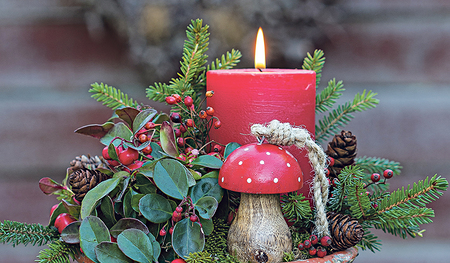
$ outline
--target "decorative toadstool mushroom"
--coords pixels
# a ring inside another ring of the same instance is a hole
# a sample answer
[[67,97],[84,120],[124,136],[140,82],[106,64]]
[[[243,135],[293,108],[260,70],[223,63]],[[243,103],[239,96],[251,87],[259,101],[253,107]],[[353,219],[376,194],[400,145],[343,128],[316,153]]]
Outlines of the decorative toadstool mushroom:
[[254,143],[242,146],[231,153],[220,169],[219,178],[219,185],[226,189],[241,193],[240,205],[236,217],[229,230],[228,237],[228,247],[230,254],[234,255],[242,262],[262,263],[281,262],[285,252],[289,253],[292,249],[292,240],[290,232],[281,210],[279,194],[296,191],[302,187],[303,183],[302,171],[296,159],[287,151],[281,147],[271,144],[262,144]]

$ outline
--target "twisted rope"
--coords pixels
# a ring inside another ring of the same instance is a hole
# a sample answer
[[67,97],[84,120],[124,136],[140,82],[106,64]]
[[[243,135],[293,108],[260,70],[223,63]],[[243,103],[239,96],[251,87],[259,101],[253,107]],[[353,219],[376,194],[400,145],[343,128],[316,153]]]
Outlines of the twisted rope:
[[321,237],[326,235],[329,236],[328,223],[326,216],[325,206],[328,199],[328,190],[329,184],[324,172],[326,167],[326,156],[322,148],[312,140],[309,132],[305,129],[296,127],[292,127],[289,123],[282,123],[277,120],[273,120],[266,126],[259,124],[254,124],[251,128],[251,133],[258,138],[265,137],[270,144],[288,146],[295,145],[299,148],[307,147],[309,159],[314,169],[315,173],[313,182],[314,200],[316,208],[316,217],[315,222],[317,235]]

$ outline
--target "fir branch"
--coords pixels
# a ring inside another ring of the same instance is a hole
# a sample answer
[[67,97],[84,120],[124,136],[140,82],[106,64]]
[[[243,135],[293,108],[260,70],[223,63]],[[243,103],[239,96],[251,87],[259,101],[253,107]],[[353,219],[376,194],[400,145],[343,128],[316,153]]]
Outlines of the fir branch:
[[0,221],[0,242],[10,244],[14,247],[19,244],[28,245],[28,244],[41,246],[46,244],[59,238],[59,233],[54,229],[50,227],[39,224],[29,224],[13,221],[5,220],[2,224]]
[[[338,180],[332,192],[332,194],[328,202],[328,210],[333,211],[338,213],[344,210],[351,205],[347,202],[352,198],[356,198],[356,200],[352,200],[350,203],[358,205],[363,204],[359,200],[359,194],[357,193],[357,187],[363,187],[361,181],[364,176],[363,170],[357,166],[351,165],[345,167],[338,176]],[[367,209],[367,205],[370,207],[370,201],[367,197],[368,200],[363,202],[365,209]],[[362,190],[358,190],[360,192]]]
[[211,263],[215,262],[213,258],[212,259],[211,254],[205,251],[200,252],[190,253],[189,252],[189,256],[186,258],[186,262],[189,263]]
[[374,253],[375,253],[375,250],[380,251],[381,247],[381,240],[379,240],[377,236],[376,236],[370,232],[370,226],[366,224],[363,223],[362,225],[364,232],[363,238],[361,240],[358,244],[359,248],[360,246],[362,250],[364,250],[368,249]]
[[321,78],[321,74],[325,61],[324,52],[321,50],[315,50],[312,56],[309,52],[308,52],[306,57],[304,59],[302,68],[306,70],[312,70],[316,72],[316,88],[319,86]]
[[282,195],[281,207],[284,215],[288,220],[288,221],[296,224],[310,220],[312,216],[311,208],[308,200],[305,200],[305,197],[301,194],[296,193],[298,192],[293,192],[286,194]]
[[408,208],[415,206],[424,206],[429,203],[436,200],[443,194],[441,191],[445,191],[448,186],[448,182],[446,179],[436,175],[435,175],[430,179],[426,178],[424,181],[420,181],[414,184],[411,190],[409,184],[405,192],[404,187],[393,192],[388,196],[382,199],[379,204],[378,210],[378,214],[382,214],[393,209],[397,207]]
[[351,186],[347,187],[347,200],[350,212],[351,212],[351,216],[357,219],[363,218],[367,218],[367,211],[371,208],[370,200],[368,196],[365,192],[363,182],[355,180]]
[[321,113],[327,111],[327,109],[332,108],[337,99],[343,94],[339,92],[345,91],[344,90],[342,81],[338,81],[337,84],[335,79],[333,79],[328,82],[328,86],[321,92],[316,96],[316,104],[315,111]]
[[91,88],[88,92],[94,93],[91,97],[96,99],[97,101],[101,102],[106,106],[114,110],[120,107],[135,107],[139,104],[132,99],[129,99],[127,94],[125,94],[118,89],[115,88],[102,83],[100,84],[97,83],[91,84]]
[[237,50],[232,49],[231,52],[226,52],[226,56],[224,53],[221,57],[220,60],[217,58],[207,67],[207,71],[212,70],[226,69],[230,69],[237,65],[240,61],[240,59],[242,56],[241,52]]
[[371,157],[363,156],[364,157],[359,157],[355,158],[355,164],[370,174],[374,173],[378,173],[382,174],[384,170],[389,169],[391,169],[394,173],[394,175],[399,175],[401,172],[402,167],[399,162],[391,161],[387,159],[375,157]]
[[79,253],[79,245],[69,244],[59,240],[49,244],[49,249],[41,250],[38,256],[38,260],[35,262],[44,263],[70,263],[70,257],[75,260],[75,256]]
[[155,83],[154,86],[150,86],[150,87],[146,89],[146,95],[148,99],[159,102],[165,102],[165,97],[170,96],[175,93],[172,87],[167,85],[168,84],[160,83]]
[[363,111],[368,109],[373,108],[378,104],[379,100],[373,97],[377,94],[370,91],[366,93],[365,89],[362,94],[357,93],[354,98],[353,101],[340,105],[321,120],[319,120],[319,125],[316,125],[316,140],[319,142],[325,141],[329,137],[333,135],[338,132],[339,128],[348,124],[353,117],[351,113]]

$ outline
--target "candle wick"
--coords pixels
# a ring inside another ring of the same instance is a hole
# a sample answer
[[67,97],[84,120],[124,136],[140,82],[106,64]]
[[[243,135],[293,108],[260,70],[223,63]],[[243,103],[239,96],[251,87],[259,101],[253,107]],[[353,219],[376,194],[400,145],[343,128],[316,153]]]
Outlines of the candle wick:
[[257,69],[261,72],[262,72],[262,69],[260,68]]

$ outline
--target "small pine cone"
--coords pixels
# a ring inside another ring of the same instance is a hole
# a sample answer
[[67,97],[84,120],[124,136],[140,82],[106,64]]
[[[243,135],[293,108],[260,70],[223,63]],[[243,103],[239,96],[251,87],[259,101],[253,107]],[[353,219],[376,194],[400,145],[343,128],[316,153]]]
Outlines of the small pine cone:
[[350,217],[350,216],[333,212],[328,212],[327,217],[329,224],[330,229],[330,233],[332,241],[331,248],[336,251],[341,251],[354,246],[359,243],[362,238],[364,234],[364,230],[357,220]]
[[70,175],[69,180],[69,184],[71,188],[75,195],[75,199],[80,202],[82,201],[87,192],[103,181],[110,178],[109,176],[97,170],[92,170],[81,168],[76,171]]
[[70,162],[70,165],[68,173],[70,174],[78,170],[83,168],[92,170],[96,170],[98,168],[103,168],[107,169],[108,166],[107,166],[106,162],[103,157],[100,157],[96,156],[92,157],[88,154],[87,156],[83,155],[75,157],[75,159]]
[[346,131],[342,130],[340,134],[334,136],[334,138],[328,144],[327,150],[324,152],[330,157],[334,158],[334,165],[329,167],[330,175],[331,178],[336,178],[340,173],[344,167],[354,164],[357,150],[357,141],[356,136],[352,135],[351,131]]

